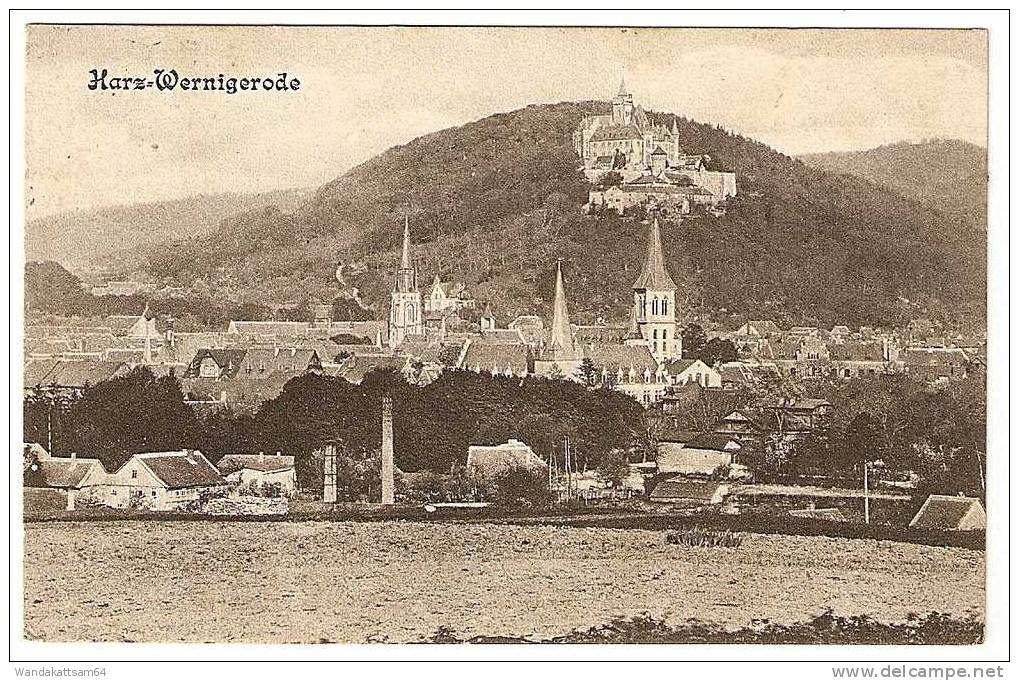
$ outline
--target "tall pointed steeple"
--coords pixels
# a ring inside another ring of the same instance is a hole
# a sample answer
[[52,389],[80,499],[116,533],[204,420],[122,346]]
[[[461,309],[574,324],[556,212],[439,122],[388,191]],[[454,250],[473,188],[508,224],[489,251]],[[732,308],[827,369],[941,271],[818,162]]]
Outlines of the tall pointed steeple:
[[572,329],[569,318],[567,301],[564,286],[560,260],[557,264],[557,270],[555,294],[553,306],[553,317],[550,332],[549,349],[555,353],[560,353],[568,356],[573,354],[575,350],[573,340]]
[[648,243],[647,254],[641,274],[633,286],[634,289],[643,289],[661,291],[675,290],[676,286],[665,265],[661,242],[659,223],[655,216]]
[[625,81],[625,74],[622,74],[619,89],[617,93],[618,96],[624,96],[628,94],[627,87]]
[[401,269],[412,269],[410,233],[409,228],[409,218],[405,216],[405,225],[403,239],[403,245],[401,265]]

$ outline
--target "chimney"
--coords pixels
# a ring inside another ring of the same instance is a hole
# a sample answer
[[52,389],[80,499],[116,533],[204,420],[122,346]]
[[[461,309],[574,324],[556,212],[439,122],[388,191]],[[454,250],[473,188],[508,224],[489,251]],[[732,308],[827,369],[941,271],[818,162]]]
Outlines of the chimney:
[[264,453],[263,451],[259,451],[258,458],[258,460],[260,463],[264,461]]
[[392,417],[392,398],[383,396],[382,403],[382,449],[381,478],[382,496],[381,503],[386,506],[395,504],[394,482],[393,422]]
[[73,460],[75,460],[77,456],[76,452],[74,451],[73,450],[70,454],[70,458]]
[[335,503],[337,500],[337,492],[336,467],[337,463],[336,456],[335,445],[331,444],[327,444],[324,451],[323,474],[323,501],[327,503]]

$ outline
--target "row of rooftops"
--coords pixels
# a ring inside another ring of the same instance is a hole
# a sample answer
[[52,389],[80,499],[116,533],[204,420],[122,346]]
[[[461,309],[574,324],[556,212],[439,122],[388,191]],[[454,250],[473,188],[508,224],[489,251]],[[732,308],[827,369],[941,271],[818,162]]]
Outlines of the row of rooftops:
[[30,455],[34,455],[36,469],[30,471],[26,468],[25,473],[35,473],[30,479],[38,486],[63,489],[79,489],[86,484],[99,485],[111,482],[107,477],[134,466],[144,466],[168,489],[180,489],[224,486],[228,483],[224,477],[244,469],[266,473],[285,471],[294,468],[294,456],[255,454],[227,454],[214,466],[199,450],[184,450],[164,452],[149,452],[136,454],[116,470],[107,472],[99,460],[74,456],[66,457],[55,457],[48,454],[42,446],[36,443],[24,443],[26,464]]

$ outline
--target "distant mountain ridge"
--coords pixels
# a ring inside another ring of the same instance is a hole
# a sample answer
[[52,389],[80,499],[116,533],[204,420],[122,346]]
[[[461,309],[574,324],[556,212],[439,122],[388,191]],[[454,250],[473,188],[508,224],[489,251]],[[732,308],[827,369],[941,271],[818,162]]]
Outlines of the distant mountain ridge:
[[863,151],[814,154],[799,156],[800,160],[813,167],[823,170],[850,174],[890,188],[929,207],[956,218],[977,219],[979,224],[986,225],[987,197],[987,150],[972,143],[954,139],[895,143]]
[[[252,302],[333,298],[340,293],[333,275],[338,262],[379,316],[384,318],[398,257],[397,246],[404,217],[410,218],[421,285],[426,286],[434,274],[466,283],[479,301],[491,302],[502,324],[517,313],[548,313],[556,258],[563,257],[571,309],[578,321],[625,320],[646,240],[647,225],[617,217],[581,215],[590,185],[580,171],[570,135],[583,116],[608,110],[604,101],[534,105],[431,134],[390,149],[325,185],[291,211],[269,207],[228,218],[215,232],[185,238],[149,251],[144,268],[158,279],[189,284],[198,281],[219,295]],[[662,236],[669,269],[679,288],[677,300],[686,319],[711,315],[721,319],[770,318],[782,323],[890,324],[922,315],[981,320],[985,287],[985,234],[968,219],[964,224],[925,203],[869,181],[818,169],[743,136],[670,114],[648,112],[667,126],[677,123],[685,152],[711,155],[714,166],[737,172],[739,193],[722,217],[706,215],[665,222]]]
[[293,210],[311,191],[294,189],[255,193],[230,193],[192,196],[171,200],[66,212],[30,220],[26,224],[25,242],[26,258],[30,260],[54,260],[76,269],[97,264],[118,251],[134,251],[139,248],[148,248],[170,241],[204,235],[215,230],[223,219],[245,212],[275,205],[282,210]]

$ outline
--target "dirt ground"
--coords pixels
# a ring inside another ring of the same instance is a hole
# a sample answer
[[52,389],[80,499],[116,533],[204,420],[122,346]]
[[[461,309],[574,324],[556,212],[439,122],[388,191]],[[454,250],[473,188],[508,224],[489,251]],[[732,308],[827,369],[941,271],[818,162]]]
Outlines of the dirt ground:
[[32,523],[25,526],[25,634],[28,639],[61,641],[308,642],[422,641],[442,628],[462,636],[523,636],[537,641],[642,612],[676,625],[691,618],[739,629],[764,619],[781,623],[803,622],[829,608],[842,615],[866,614],[884,622],[902,622],[911,613],[982,614],[984,601],[984,552],[868,540],[748,535],[739,549],[691,548],[666,544],[660,531],[412,523],[243,522],[239,523],[138,521],[101,523]]

